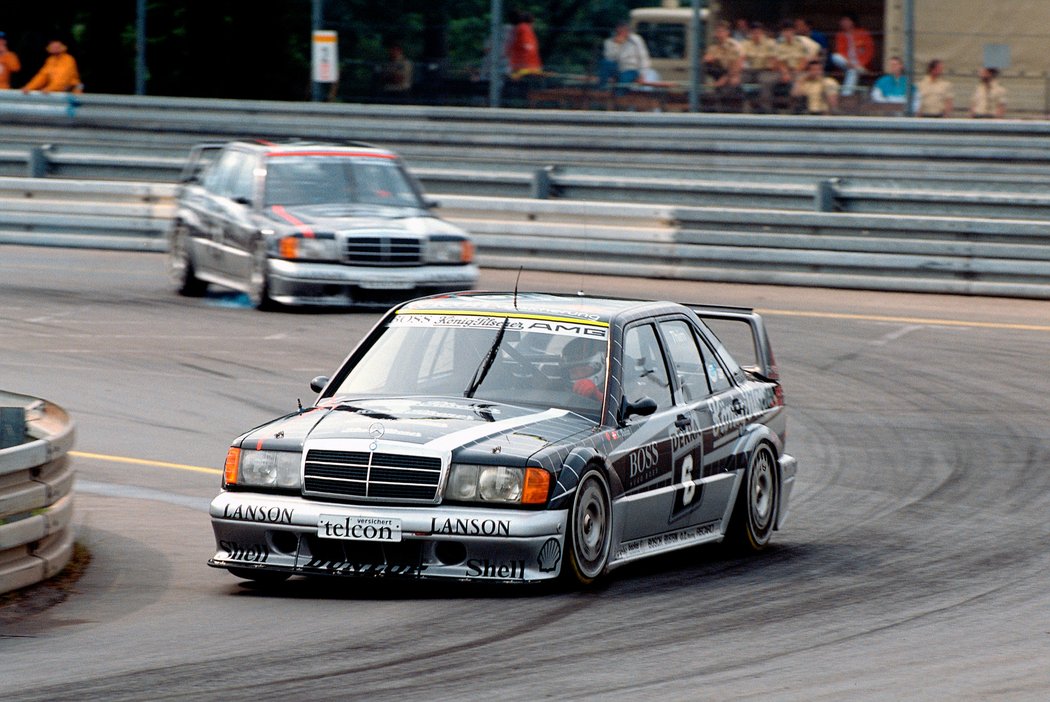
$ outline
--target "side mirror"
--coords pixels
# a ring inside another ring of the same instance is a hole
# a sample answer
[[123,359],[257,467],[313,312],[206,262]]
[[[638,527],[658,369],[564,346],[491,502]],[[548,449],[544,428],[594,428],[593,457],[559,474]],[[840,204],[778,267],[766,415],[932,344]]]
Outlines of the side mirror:
[[317,392],[321,392],[329,382],[329,378],[326,376],[317,376],[311,380],[310,387],[313,391]]
[[656,401],[648,396],[645,396],[634,402],[630,402],[624,399],[621,407],[620,416],[620,421],[624,422],[632,416],[649,416],[656,412],[658,407]]

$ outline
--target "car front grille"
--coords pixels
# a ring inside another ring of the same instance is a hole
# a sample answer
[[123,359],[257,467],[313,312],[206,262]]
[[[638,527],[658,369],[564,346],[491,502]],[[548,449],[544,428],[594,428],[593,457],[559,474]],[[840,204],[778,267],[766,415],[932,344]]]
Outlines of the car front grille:
[[438,492],[441,480],[442,462],[438,457],[379,452],[309,449],[305,459],[303,493],[308,496],[320,496],[353,501],[359,500],[381,502],[435,503],[440,499]]
[[423,253],[421,240],[414,238],[379,236],[350,236],[345,239],[343,250],[344,261],[348,264],[366,266],[413,266],[422,264]]

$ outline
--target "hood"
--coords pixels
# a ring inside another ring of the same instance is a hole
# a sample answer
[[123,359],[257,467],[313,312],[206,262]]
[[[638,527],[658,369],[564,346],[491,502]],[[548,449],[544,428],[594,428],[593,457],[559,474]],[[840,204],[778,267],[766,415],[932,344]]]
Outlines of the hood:
[[597,423],[574,413],[559,409],[542,410],[464,398],[412,398],[328,400],[322,405],[280,418],[249,432],[241,440],[242,447],[283,450],[301,450],[307,439],[376,439],[385,443],[392,442],[424,446],[432,450],[451,451],[455,460],[507,464],[522,464],[535,453],[579,434],[593,431]]

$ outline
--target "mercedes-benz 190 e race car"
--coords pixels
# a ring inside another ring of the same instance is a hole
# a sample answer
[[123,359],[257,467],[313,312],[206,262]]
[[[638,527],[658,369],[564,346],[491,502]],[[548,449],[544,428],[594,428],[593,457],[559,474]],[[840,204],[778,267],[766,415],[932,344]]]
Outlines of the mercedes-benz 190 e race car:
[[[785,399],[762,319],[751,310],[537,293],[458,293],[414,300],[390,310],[330,378],[316,377],[311,385],[320,394],[315,404],[249,431],[234,442],[226,458],[222,491],[209,508],[218,547],[209,564],[251,580],[278,580],[292,575],[387,576],[526,582],[557,578],[588,584],[615,566],[653,554],[728,538],[745,549],[762,549],[785,520],[797,463],[785,450]],[[756,364],[739,366],[708,325],[741,322],[749,331]]]

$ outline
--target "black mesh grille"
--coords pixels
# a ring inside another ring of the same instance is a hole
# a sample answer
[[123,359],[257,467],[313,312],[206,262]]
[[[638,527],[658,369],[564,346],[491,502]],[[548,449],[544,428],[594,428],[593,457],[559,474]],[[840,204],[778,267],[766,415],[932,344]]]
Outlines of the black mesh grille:
[[366,266],[399,266],[420,265],[422,261],[422,248],[420,240],[412,238],[374,237],[365,237],[353,236],[346,239],[344,251],[344,260],[350,264]]
[[436,501],[441,472],[441,459],[434,457],[352,451],[311,450],[307,453],[304,475],[304,493],[349,498],[362,498],[372,500],[407,501]]

